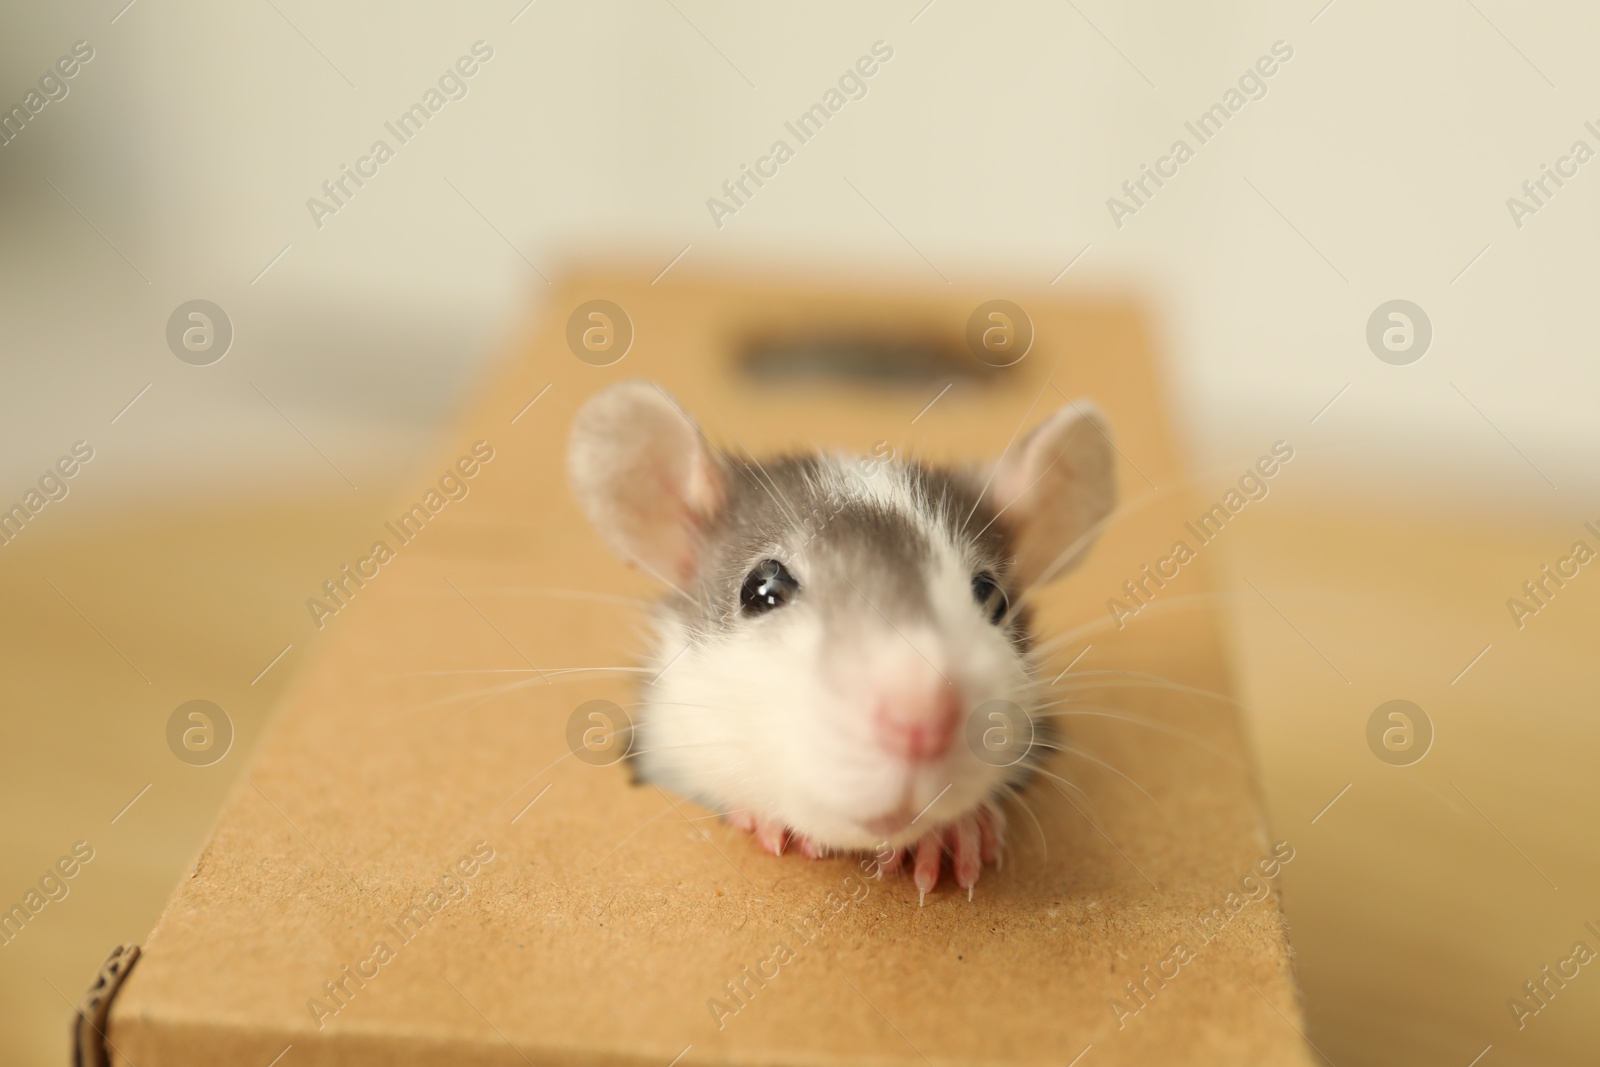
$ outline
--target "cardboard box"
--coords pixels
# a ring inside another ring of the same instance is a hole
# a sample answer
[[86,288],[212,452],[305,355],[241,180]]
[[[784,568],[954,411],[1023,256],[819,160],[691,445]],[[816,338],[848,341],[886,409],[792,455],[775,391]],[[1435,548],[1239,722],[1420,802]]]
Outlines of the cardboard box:
[[[1275,874],[1294,852],[1266,832],[1208,587],[1204,548],[1121,629],[1106,603],[1169,551],[1206,505],[1188,498],[1142,321],[1133,306],[1021,296],[1035,335],[1025,359],[999,370],[963,356],[971,312],[990,295],[695,279],[681,269],[652,285],[649,272],[581,273],[558,289],[539,334],[405,496],[349,555],[370,576],[337,600],[308,587],[308,634],[320,630],[317,653],[111,1003],[104,1027],[111,1063],[305,1066],[315,1064],[1058,1064],[1307,1062]],[[625,377],[656,378],[696,414],[711,439],[759,454],[802,443],[868,450],[880,439],[934,459],[987,459],[1067,397],[1093,396],[1116,427],[1125,505],[1086,565],[1040,597],[1038,628],[1063,637],[1055,671],[1082,654],[1059,684],[1085,714],[1062,719],[1068,740],[1093,759],[1064,754],[1047,765],[1082,792],[1039,778],[1013,813],[1005,868],[985,871],[972,901],[946,884],[921,907],[909,877],[863,880],[856,858],[771,857],[696,806],[572,756],[567,724],[585,700],[633,701],[626,675],[570,669],[635,663],[646,579],[612,560],[578,514],[563,481],[564,446],[573,410],[594,391]],[[633,336],[620,363],[569,349],[569,313],[596,298],[624,308]],[[466,496],[400,524],[449,471],[472,468]],[[852,384],[784,373],[795,365],[840,365],[876,373]]]

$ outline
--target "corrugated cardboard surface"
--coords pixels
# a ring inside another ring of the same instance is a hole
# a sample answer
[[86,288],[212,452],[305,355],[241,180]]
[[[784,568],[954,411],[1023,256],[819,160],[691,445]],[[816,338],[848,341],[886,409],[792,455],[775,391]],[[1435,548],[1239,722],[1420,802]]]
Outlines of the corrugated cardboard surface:
[[[495,455],[409,544],[381,525],[349,549],[352,562],[384,539],[396,554],[325,625],[320,648],[188,878],[178,888],[111,1012],[113,1062],[266,1065],[287,1048],[283,1064],[753,1063],[1067,1063],[1088,1048],[1081,1063],[1304,1063],[1287,942],[1275,894],[1258,901],[1259,861],[1270,853],[1238,712],[1225,698],[1231,684],[1215,621],[1195,595],[1206,591],[1204,552],[1158,595],[1177,609],[1119,634],[1104,602],[1166,552],[1203,507],[1184,492],[1145,337],[1133,308],[1017,298],[1036,324],[1034,350],[990,388],[958,385],[919,417],[942,384],[866,390],[761,388],[729,368],[738,341],[777,322],[963,334],[969,312],[991,293],[877,294],[591,274],[562,288],[542,329],[393,514],[405,512],[477,440],[491,443]],[[1048,765],[1082,792],[1040,779],[1013,813],[1005,869],[985,871],[972,903],[946,885],[921,908],[908,878],[863,882],[855,860],[766,856],[700,808],[571,757],[565,731],[575,707],[594,697],[633,703],[626,675],[561,670],[634,664],[647,581],[610,559],[576,513],[561,474],[565,437],[575,406],[605,384],[636,375],[661,380],[723,445],[759,453],[806,443],[866,449],[880,439],[932,458],[989,458],[1063,397],[1093,396],[1117,428],[1125,506],[1086,565],[1041,598],[1040,630],[1063,636],[1056,670],[1090,647],[1060,685],[1088,713],[1060,719],[1072,747]],[[565,347],[566,311],[594,297],[626,308],[637,336],[622,362],[604,369],[580,362]],[[743,967],[771,973],[775,954],[786,960],[763,985],[745,981]],[[1150,673],[1189,689],[1160,684],[1107,670]],[[1154,990],[1134,1001],[1126,982]],[[741,1004],[724,985],[746,983]]]

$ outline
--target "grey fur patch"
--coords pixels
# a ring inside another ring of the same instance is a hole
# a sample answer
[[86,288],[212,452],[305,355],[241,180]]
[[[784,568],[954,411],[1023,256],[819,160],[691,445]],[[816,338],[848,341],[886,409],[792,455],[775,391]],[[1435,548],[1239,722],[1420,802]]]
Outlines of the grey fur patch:
[[[906,491],[886,494],[869,490],[851,465],[859,460],[811,455],[784,456],[760,465],[734,460],[723,462],[725,506],[701,535],[698,568],[687,590],[693,602],[674,596],[663,606],[683,624],[693,641],[710,638],[756,621],[740,614],[739,591],[751,569],[763,559],[777,559],[802,582],[802,595],[829,625],[845,627],[864,612],[878,612],[895,624],[930,616],[927,573],[934,557],[929,530],[945,534],[968,558],[973,572],[989,571],[1014,604],[1019,593],[1009,576],[1012,548],[1007,532],[986,500],[980,500],[981,483],[965,473],[913,463],[878,461],[886,477]],[[1030,635],[1022,612],[1014,612],[1007,630],[1020,652],[1028,647]]]

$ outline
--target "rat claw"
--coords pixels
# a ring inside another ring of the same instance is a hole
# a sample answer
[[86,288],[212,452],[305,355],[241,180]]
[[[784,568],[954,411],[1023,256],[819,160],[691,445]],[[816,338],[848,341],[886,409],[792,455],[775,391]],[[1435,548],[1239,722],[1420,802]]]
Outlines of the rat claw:
[[1004,819],[999,809],[986,807],[978,810],[977,819],[980,836],[980,851],[982,863],[994,863],[998,870],[1003,860],[1003,839]]
[[[749,816],[749,827],[761,849],[775,856],[782,856],[790,845],[807,858],[814,859],[826,858],[831,852],[827,847],[811,837],[796,832],[782,823],[755,816]],[[730,816],[730,823],[745,830],[744,821],[736,816]]]
[[982,864],[979,847],[980,831],[977,817],[970,815],[957,820],[946,832],[952,843],[952,868],[957,884],[970,890],[979,878]]
[[[997,808],[983,807],[926,834],[902,852],[910,857],[914,883],[919,891],[919,905],[925,902],[926,895],[938,886],[944,853],[949,853],[952,880],[961,888],[967,889],[969,902],[975,898],[974,888],[986,863],[993,863],[999,867],[1003,853],[1002,832],[1005,820]],[[894,869],[900,859],[901,849],[879,864],[879,870]]]
[[942,844],[938,832],[924,836],[918,843],[913,864],[913,874],[914,882],[921,893],[925,894],[937,886],[942,856]]
[[895,871],[899,869],[904,852],[902,848],[897,847],[889,850],[886,857],[880,851],[876,877],[880,879],[886,871]]
[[[874,854],[876,869],[872,877],[882,880],[884,873],[909,866],[919,896],[919,907],[926,905],[927,895],[938,887],[945,855],[949,854],[952,880],[961,888],[967,889],[969,902],[974,901],[974,888],[986,863],[1000,867],[1003,854],[1003,816],[998,808],[984,807],[929,832],[910,845],[891,848],[882,845]],[[808,859],[826,859],[833,850],[807,835],[797,833],[782,823],[742,810],[724,813],[728,825],[752,834],[759,848],[774,856],[782,856],[790,844]]]
[[780,824],[757,818],[755,828],[755,834],[757,842],[761,848],[775,856],[782,855],[790,835],[788,829]]

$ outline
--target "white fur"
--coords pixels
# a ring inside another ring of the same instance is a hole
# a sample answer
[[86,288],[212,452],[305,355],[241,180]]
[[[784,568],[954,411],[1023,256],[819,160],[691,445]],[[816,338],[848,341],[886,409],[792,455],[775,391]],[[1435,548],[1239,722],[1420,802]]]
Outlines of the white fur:
[[[922,501],[914,500],[906,470],[886,464],[861,482],[872,499],[911,518],[935,548],[935,561],[925,578],[934,616],[921,626],[896,628],[863,602],[856,633],[829,634],[805,602],[806,556],[796,545],[770,547],[801,583],[802,593],[791,605],[745,622],[730,635],[693,648],[678,624],[664,616],[657,628],[654,661],[662,676],[645,693],[636,746],[645,777],[723,812],[746,811],[790,827],[824,846],[847,849],[903,845],[980,805],[1006,780],[1007,771],[980,760],[968,749],[963,719],[943,760],[915,764],[886,753],[873,735],[873,704],[885,687],[956,684],[966,709],[996,698],[1027,706],[1029,677],[1015,649],[972,598],[973,561]],[[867,824],[897,812],[916,817],[916,822],[888,834]],[[841,456],[832,460],[841,473],[856,460]]]

